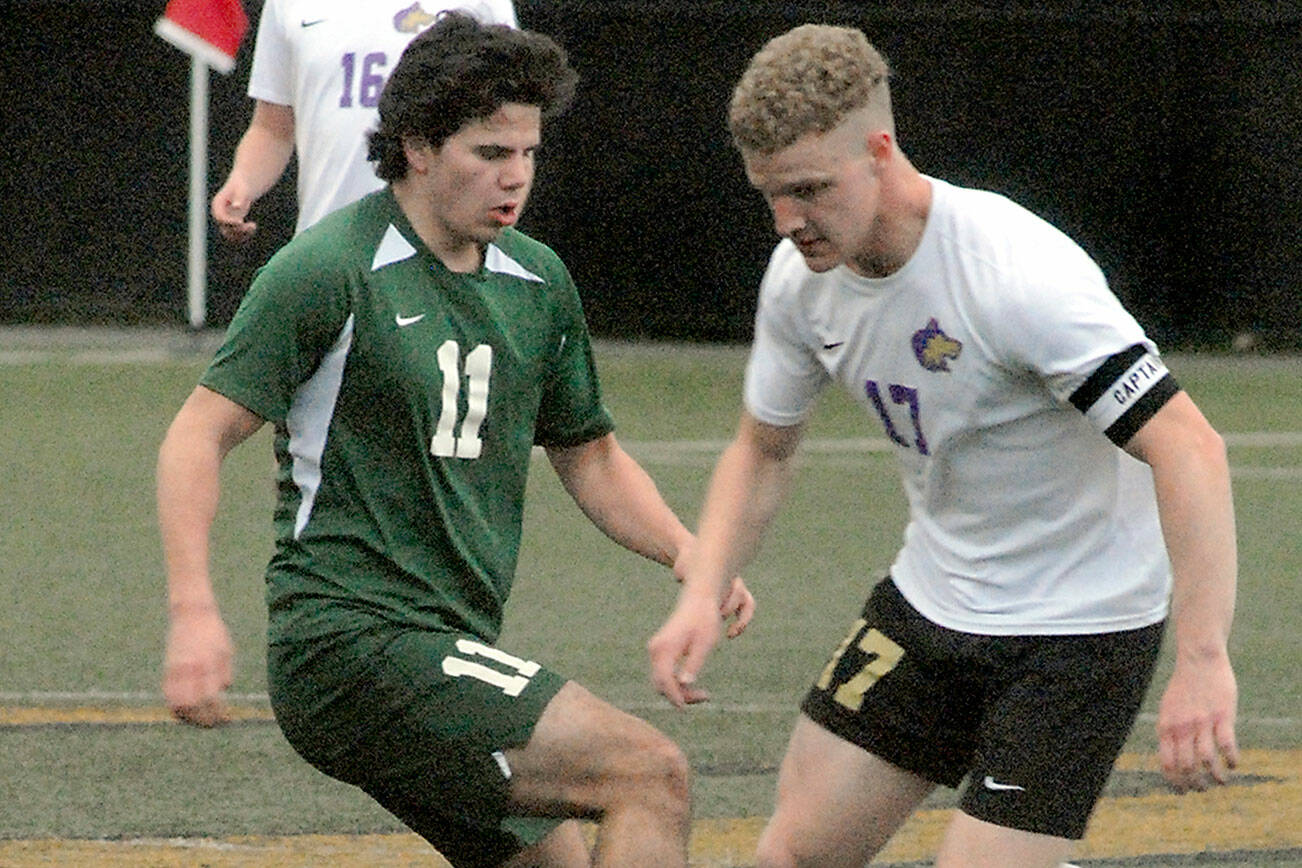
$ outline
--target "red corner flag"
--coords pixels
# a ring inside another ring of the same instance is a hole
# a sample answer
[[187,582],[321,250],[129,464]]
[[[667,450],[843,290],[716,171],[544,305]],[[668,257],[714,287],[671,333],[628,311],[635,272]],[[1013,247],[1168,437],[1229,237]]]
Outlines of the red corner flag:
[[248,20],[240,0],[168,0],[163,16],[156,23],[154,28],[157,35],[222,73],[230,73],[234,68],[236,54],[248,25]]

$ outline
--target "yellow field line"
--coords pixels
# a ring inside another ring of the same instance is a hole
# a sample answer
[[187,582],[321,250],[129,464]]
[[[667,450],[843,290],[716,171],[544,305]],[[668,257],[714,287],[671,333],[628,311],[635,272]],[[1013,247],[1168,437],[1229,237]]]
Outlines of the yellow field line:
[[[1178,795],[1162,792],[1103,798],[1075,855],[1081,858],[1119,857],[1235,850],[1264,851],[1302,847],[1302,750],[1247,750],[1242,753],[1238,781],[1209,792]],[[0,841],[0,865],[16,868],[61,864],[171,868],[199,863],[217,868],[294,868],[333,863],[342,867],[375,865],[444,865],[415,834],[361,835],[241,836],[218,839],[103,841],[48,839]],[[694,823],[691,848],[693,866],[710,868],[750,864],[764,818],[704,819]],[[41,708],[0,707],[0,725],[103,723],[161,723],[171,719],[166,709],[152,707],[106,709],[91,707]],[[947,808],[919,811],[905,824],[878,859],[885,862],[927,859],[934,853],[951,814]],[[1124,754],[1117,763],[1119,772],[1158,772],[1154,755]],[[269,709],[251,706],[232,706],[232,720],[272,720]]]
[[[1202,793],[1159,793],[1133,797],[1105,797],[1097,807],[1084,840],[1078,845],[1075,855],[1081,858],[1121,858],[1148,855],[1243,850],[1275,850],[1302,847],[1302,751],[1249,750],[1242,753],[1238,772],[1242,781]],[[694,824],[693,855],[703,865],[748,864],[763,823],[761,817],[732,820],[702,820]],[[918,811],[899,831],[878,858],[882,862],[923,860],[933,856],[952,812],[947,808]],[[1118,760],[1118,770],[1160,772],[1155,755],[1125,754]]]
[[[39,707],[0,706],[0,726],[29,726],[71,724],[142,724],[171,722],[173,718],[167,708],[156,706],[129,706],[113,707],[91,706]],[[254,706],[230,706],[228,710],[232,721],[257,720],[273,721],[274,717],[269,708]]]

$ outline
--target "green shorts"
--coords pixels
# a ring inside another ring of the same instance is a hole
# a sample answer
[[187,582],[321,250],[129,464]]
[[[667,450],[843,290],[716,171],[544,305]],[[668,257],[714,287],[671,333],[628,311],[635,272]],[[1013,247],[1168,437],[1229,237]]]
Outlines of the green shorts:
[[540,715],[566,680],[534,662],[510,655],[467,634],[414,630],[384,625],[358,632],[268,648],[268,682],[273,711],[288,741],[309,763],[334,778],[358,786],[435,847],[456,867],[496,865],[547,835],[560,823],[557,819],[509,816],[507,802],[510,773],[503,751],[526,744]]

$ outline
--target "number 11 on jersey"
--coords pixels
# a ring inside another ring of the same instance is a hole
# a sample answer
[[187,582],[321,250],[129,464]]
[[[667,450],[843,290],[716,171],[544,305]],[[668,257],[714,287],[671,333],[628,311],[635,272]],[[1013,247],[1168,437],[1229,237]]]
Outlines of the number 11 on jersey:
[[448,339],[438,348],[437,359],[443,381],[440,412],[436,430],[431,442],[430,451],[435,457],[475,459],[481,456],[482,446],[478,433],[487,411],[492,359],[492,346],[482,343],[468,353],[465,360],[464,376],[468,381],[466,414],[460,425],[460,433],[456,432],[459,411],[461,383],[463,378],[459,343]]

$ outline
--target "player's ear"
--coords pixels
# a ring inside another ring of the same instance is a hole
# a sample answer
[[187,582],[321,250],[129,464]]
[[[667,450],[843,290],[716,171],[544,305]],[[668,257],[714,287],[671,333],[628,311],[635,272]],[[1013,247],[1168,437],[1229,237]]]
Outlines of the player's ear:
[[429,171],[430,163],[434,155],[434,151],[425,138],[414,134],[407,134],[402,136],[402,142],[405,156],[410,169],[420,174],[424,174]]
[[888,130],[880,128],[872,128],[865,135],[865,144],[869,153],[876,161],[880,162],[889,157],[893,150],[893,136]]

